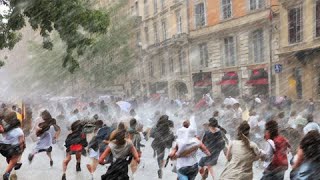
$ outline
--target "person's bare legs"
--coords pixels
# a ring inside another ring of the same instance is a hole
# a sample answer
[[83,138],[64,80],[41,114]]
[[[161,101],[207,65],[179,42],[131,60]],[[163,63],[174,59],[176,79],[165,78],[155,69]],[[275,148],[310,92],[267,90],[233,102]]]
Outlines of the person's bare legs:
[[87,168],[90,173],[93,174],[95,171],[99,163],[99,161],[97,159],[93,158],[92,157],[92,161],[91,165],[89,164],[87,164]]
[[68,152],[66,156],[66,157],[63,162],[63,174],[65,174],[67,169],[68,163],[69,163],[71,159],[71,156]]
[[81,171],[81,150],[80,152],[76,152],[76,163],[77,161],[76,166],[76,170],[77,172]]
[[52,167],[53,166],[53,162],[52,158],[51,151],[49,152],[47,151],[46,153],[50,160],[50,166]]
[[130,165],[132,173],[133,174],[137,171],[138,165],[138,163],[133,159]]
[[20,155],[19,156],[15,156],[11,158],[5,170],[5,173],[10,173],[13,169],[18,161],[19,161]]
[[207,167],[209,172],[212,177],[212,180],[214,180],[214,171],[212,166],[209,166]]

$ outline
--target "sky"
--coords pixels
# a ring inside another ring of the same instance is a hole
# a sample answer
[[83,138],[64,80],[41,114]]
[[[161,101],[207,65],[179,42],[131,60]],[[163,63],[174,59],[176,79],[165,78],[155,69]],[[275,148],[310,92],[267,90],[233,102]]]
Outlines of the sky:
[[0,5],[0,14],[1,14],[6,10],[8,10],[8,7],[3,5]]

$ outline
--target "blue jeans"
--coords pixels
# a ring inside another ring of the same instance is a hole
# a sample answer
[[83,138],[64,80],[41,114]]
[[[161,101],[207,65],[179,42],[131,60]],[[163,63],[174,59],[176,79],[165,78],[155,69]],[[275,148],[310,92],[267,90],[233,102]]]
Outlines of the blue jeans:
[[177,171],[178,177],[179,180],[194,180],[196,177],[198,173],[198,164],[196,164],[192,166],[183,167],[181,168]]

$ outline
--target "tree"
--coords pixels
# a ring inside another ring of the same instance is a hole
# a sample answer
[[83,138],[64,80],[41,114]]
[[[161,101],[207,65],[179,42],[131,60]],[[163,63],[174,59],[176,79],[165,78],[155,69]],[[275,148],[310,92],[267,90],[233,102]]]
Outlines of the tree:
[[[88,1],[84,0],[0,0],[0,4],[4,5],[9,7],[9,12],[4,15],[0,15],[0,49],[8,48],[12,49],[16,43],[20,40],[21,36],[16,32],[23,28],[26,24],[26,19],[33,29],[38,31],[43,38],[43,47],[50,50],[54,47],[51,38],[51,31],[56,30],[60,37],[66,44],[66,54],[63,59],[63,67],[67,67],[70,72],[74,72],[79,66],[78,58],[83,55],[85,50],[93,44],[94,40],[95,34],[102,34],[106,33],[109,25],[109,17],[107,13],[99,10],[88,9],[90,6]],[[4,18],[8,21],[6,23],[2,22]]]
[[133,67],[132,56],[132,51],[130,43],[134,21],[132,17],[120,10],[128,6],[128,0],[117,0],[116,3],[100,11],[104,11],[109,15],[110,21],[107,33],[95,36],[90,48],[86,49],[81,57],[78,58],[78,69],[72,73],[68,72],[61,66],[61,62],[59,60],[66,56],[67,52],[62,51],[67,47],[67,43],[59,38],[59,33],[53,30],[51,34],[53,46],[52,50],[43,49],[38,42],[30,42],[27,46],[32,57],[23,69],[14,75],[14,80],[16,82],[14,89],[20,89],[23,91],[34,92],[44,94],[47,89],[50,92],[57,92],[58,94],[65,91],[69,91],[73,84],[79,85],[80,83],[74,83],[76,81],[81,81],[82,89],[94,90],[96,88],[103,88],[114,83],[114,79],[119,76],[124,74]]

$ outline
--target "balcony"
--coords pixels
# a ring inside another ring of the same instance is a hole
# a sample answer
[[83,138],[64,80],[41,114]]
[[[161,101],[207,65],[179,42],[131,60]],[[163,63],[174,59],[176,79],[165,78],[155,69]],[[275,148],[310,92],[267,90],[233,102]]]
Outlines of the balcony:
[[183,4],[183,0],[174,0],[172,5],[170,7],[171,10],[173,10],[177,8]]
[[279,1],[282,5],[283,7],[287,8],[291,6],[297,5],[303,3],[303,0],[279,0]]

